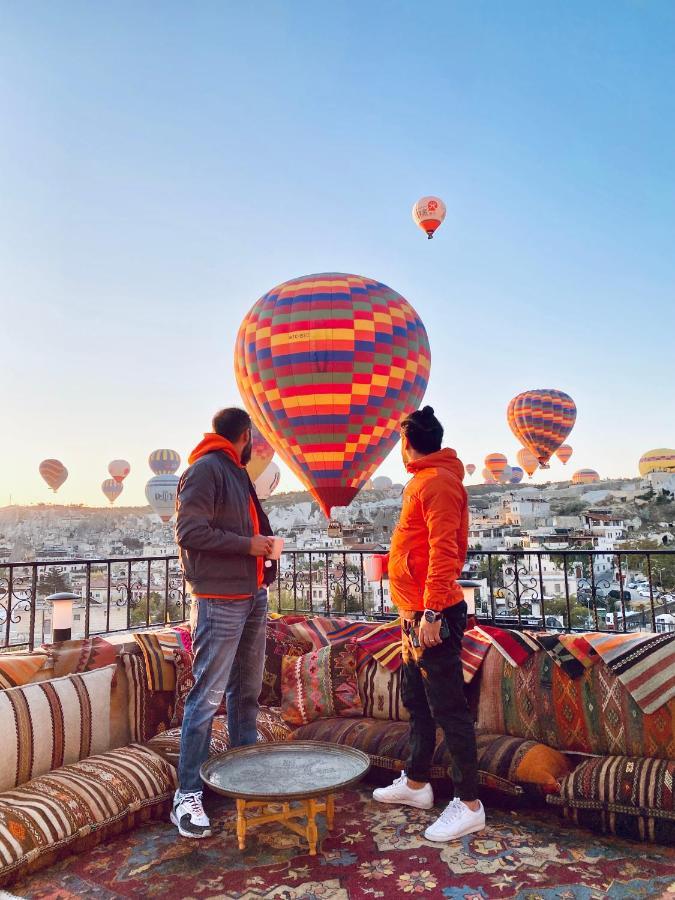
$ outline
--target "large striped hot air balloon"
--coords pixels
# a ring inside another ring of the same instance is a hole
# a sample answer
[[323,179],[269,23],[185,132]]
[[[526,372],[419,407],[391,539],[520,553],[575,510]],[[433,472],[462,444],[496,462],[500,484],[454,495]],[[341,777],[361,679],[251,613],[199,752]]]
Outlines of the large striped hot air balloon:
[[675,472],[675,450],[666,448],[659,448],[648,451],[642,455],[639,461],[639,472],[643,477],[653,472]]
[[550,457],[563,443],[573,428],[576,417],[576,407],[571,397],[562,391],[551,389],[537,389],[523,392],[512,399],[507,410],[507,419],[512,431],[521,444],[534,454],[542,468],[547,468]]
[[571,445],[567,444],[562,444],[556,452],[556,455],[561,462],[565,465],[569,460],[573,454],[573,449]]
[[486,456],[484,461],[485,467],[490,473],[494,481],[498,482],[507,464],[507,457],[500,453],[491,453]]
[[68,477],[68,471],[64,465],[59,460],[53,459],[45,459],[39,465],[39,469],[40,475],[55,494]]
[[573,484],[589,484],[598,482],[600,479],[598,472],[592,469],[585,468],[579,470],[574,473],[571,480]]
[[130,472],[130,465],[128,461],[121,459],[117,459],[109,462],[108,471],[114,480],[119,483],[123,482],[124,480]]
[[446,215],[446,208],[444,203],[440,198],[433,196],[425,196],[418,200],[414,205],[412,211],[413,220],[427,235],[428,239],[432,239],[436,230],[440,227],[444,220]]
[[164,523],[168,523],[172,518],[175,512],[176,500],[179,477],[172,474],[160,474],[150,478],[145,487],[145,493],[149,504]]
[[470,478],[473,475],[476,470],[476,466],[473,464],[468,464],[464,467]]
[[511,476],[509,480],[509,484],[518,484],[522,481],[524,476],[524,472],[522,468],[516,466],[511,468]]
[[257,480],[267,468],[270,464],[274,455],[274,448],[267,442],[258,429],[254,426],[252,430],[252,452],[250,461],[247,465],[247,469],[250,477],[253,482]]
[[179,467],[181,462],[181,457],[176,451],[169,449],[159,449],[154,451],[149,455],[148,462],[151,469],[155,475],[173,475]]
[[328,273],[302,277],[280,284],[257,301],[241,324],[235,352],[235,371],[241,395],[255,424],[286,463],[309,488],[328,518],[332,507],[348,505],[398,441],[400,421],[420,406],[430,372],[430,351],[426,331],[414,308],[401,296],[381,282],[356,275]]
[[123,490],[123,485],[113,478],[104,480],[101,486],[103,492],[112,505]]
[[520,465],[528,475],[531,478],[539,465],[537,458],[528,448],[523,448],[517,452],[517,460]]

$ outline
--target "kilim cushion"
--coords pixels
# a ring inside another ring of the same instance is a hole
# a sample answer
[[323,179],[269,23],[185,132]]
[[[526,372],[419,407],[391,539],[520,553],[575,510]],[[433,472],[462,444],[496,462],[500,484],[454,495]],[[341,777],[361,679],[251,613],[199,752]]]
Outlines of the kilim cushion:
[[0,884],[6,884],[33,870],[49,865],[66,852],[85,849],[99,843],[107,837],[147,820],[154,813],[161,812],[163,804],[170,799],[176,786],[175,769],[148,749],[137,745],[130,745],[98,755],[39,777],[22,786],[0,794]]
[[304,655],[309,649],[308,645],[290,634],[269,625],[266,628],[266,637],[265,660],[262,691],[259,700],[260,704],[264,706],[279,706],[281,702],[281,666],[283,656],[296,657]]
[[49,657],[44,653],[32,653],[28,654],[12,653],[0,654],[0,690],[21,686],[31,681],[34,676],[44,665]]
[[341,644],[334,643],[299,657],[283,657],[281,673],[282,695],[281,712],[284,719],[291,725],[304,725],[318,718],[336,716],[340,717],[361,716],[363,711],[358,689],[356,669],[357,665],[357,649],[355,641],[347,641]]
[[127,681],[129,699],[128,708],[130,737],[132,741],[142,743],[147,741],[158,733],[167,729],[172,721],[175,689],[164,691],[151,691],[147,681],[147,673],[142,655],[138,652],[125,652],[120,655]]
[[109,735],[111,682],[115,669],[115,665],[90,672],[14,688],[0,692],[0,734],[2,738],[2,751],[0,755],[0,791],[8,790],[60,766],[109,750]]
[[148,688],[152,691],[174,691],[176,675],[173,653],[177,649],[192,649],[187,629],[177,627],[153,632],[138,632],[133,635],[142,653],[146,668]]
[[[257,723],[257,741],[261,743],[283,741],[290,738],[291,730],[281,717],[278,709],[262,707],[258,710]],[[157,735],[147,742],[147,746],[172,764],[176,764],[179,759],[181,728],[172,728]],[[229,734],[226,717],[216,716],[213,721],[212,732],[209,753],[209,758],[225,752],[230,748]]]
[[[182,724],[187,696],[194,685],[194,677],[192,669],[192,656],[190,652],[181,648],[174,651],[174,661],[176,672],[176,685],[174,694],[173,715],[169,727],[178,727]],[[216,714],[224,715],[226,711],[226,702],[224,697]],[[154,702],[151,696],[150,703]]]
[[315,615],[306,617],[291,616],[284,617],[279,621],[288,627],[291,634],[297,639],[316,649],[329,644],[328,634],[350,624],[350,620],[343,618],[333,618]]
[[402,669],[391,671],[374,659],[369,659],[358,670],[358,687],[364,716],[382,720],[399,721],[409,721],[409,714],[401,699],[401,689]]
[[560,796],[547,798],[548,802],[562,807],[564,817],[576,823],[601,832],[624,835],[633,839],[644,840],[666,844],[675,841],[675,804],[674,797],[675,761],[621,756],[587,759],[562,781]]
[[56,677],[85,672],[104,667],[115,663],[117,655],[117,648],[109,642],[98,636],[89,638],[64,641],[44,646],[49,655],[54,661],[53,675]]
[[483,771],[534,790],[537,794],[559,793],[561,780],[572,771],[573,766],[564,754],[544,744],[504,735],[477,734],[477,744],[479,767]]

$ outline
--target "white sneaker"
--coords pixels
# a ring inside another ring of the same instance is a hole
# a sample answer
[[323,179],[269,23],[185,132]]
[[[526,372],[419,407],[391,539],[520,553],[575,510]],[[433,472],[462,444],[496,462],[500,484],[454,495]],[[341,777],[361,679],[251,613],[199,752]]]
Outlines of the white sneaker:
[[485,828],[485,811],[481,802],[478,811],[472,811],[458,798],[454,798],[435,822],[426,829],[424,837],[430,841],[445,842],[454,840],[471,833],[480,831]]
[[409,788],[407,775],[403,771],[400,777],[389,786],[375,789],[373,793],[373,799],[380,803],[400,804],[426,810],[432,808],[434,804],[433,790],[429,783],[418,789]]
[[202,802],[202,791],[181,793],[178,789],[174,794],[173,807],[170,816],[171,822],[176,825],[181,836],[191,838],[202,838],[211,836],[210,821],[204,810]]

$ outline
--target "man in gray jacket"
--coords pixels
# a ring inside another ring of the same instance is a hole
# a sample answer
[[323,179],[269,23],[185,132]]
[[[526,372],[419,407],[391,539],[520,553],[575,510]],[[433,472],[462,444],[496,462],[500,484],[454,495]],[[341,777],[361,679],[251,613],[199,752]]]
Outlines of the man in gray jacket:
[[178,789],[175,794],[171,819],[183,837],[199,838],[211,835],[209,820],[203,808],[200,768],[208,756],[213,718],[226,695],[228,727],[232,747],[254,744],[257,736],[256,721],[264,669],[267,590],[276,573],[276,564],[265,569],[264,558],[272,551],[271,529],[245,467],[251,456],[251,419],[245,411],[230,407],[215,414],[210,432],[189,457],[190,465],[181,478],[177,498],[176,540],[180,550],[181,565],[192,596],[192,625],[194,686],[187,697],[181,735]]

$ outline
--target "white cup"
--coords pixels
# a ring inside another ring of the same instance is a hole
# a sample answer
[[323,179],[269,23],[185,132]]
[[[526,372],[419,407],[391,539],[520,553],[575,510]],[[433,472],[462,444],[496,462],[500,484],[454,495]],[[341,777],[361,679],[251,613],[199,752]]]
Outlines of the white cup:
[[279,560],[281,556],[283,550],[284,544],[284,538],[280,537],[272,537],[272,549],[266,558],[274,560]]
[[380,555],[371,555],[365,558],[364,563],[366,578],[369,582],[380,582],[383,575],[383,557]]

